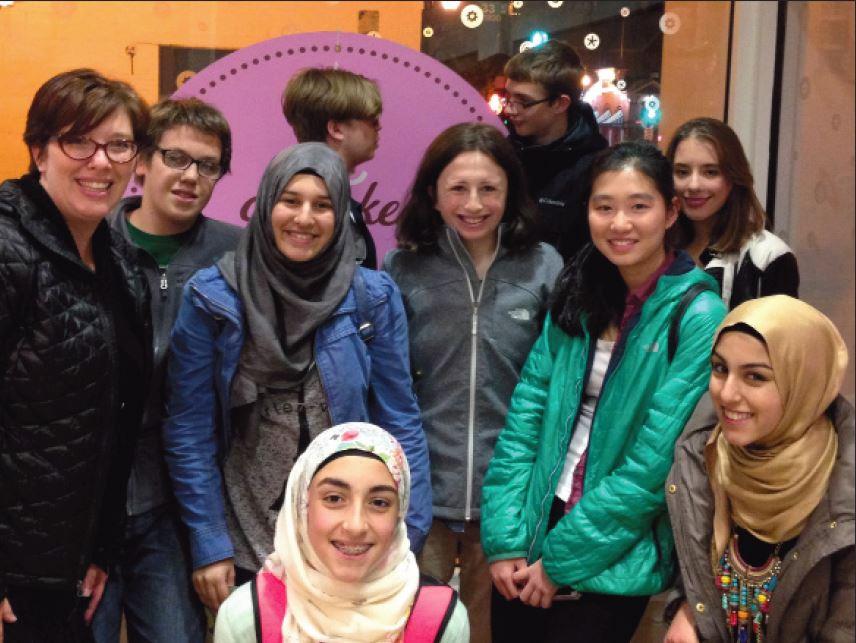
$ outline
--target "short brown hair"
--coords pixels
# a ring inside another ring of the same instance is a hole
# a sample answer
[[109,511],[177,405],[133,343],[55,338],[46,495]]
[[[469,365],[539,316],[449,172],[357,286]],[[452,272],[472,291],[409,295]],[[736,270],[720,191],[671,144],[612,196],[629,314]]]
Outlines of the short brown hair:
[[149,160],[166,132],[176,127],[187,126],[219,139],[221,146],[220,164],[224,174],[229,172],[232,152],[232,143],[230,127],[226,119],[220,111],[210,104],[196,98],[186,98],[184,99],[164,99],[152,107],[147,136],[147,144],[142,153],[145,159]]
[[[139,144],[145,144],[149,115],[149,111],[145,102],[129,84],[121,81],[107,79],[95,70],[82,68],[60,73],[47,81],[38,89],[28,111],[23,139],[28,148],[46,146],[50,139],[66,128],[69,135],[81,135],[90,131],[119,109],[125,109],[130,118],[134,139]],[[39,174],[35,161],[31,158],[29,169],[31,173]]]
[[490,125],[477,123],[461,123],[450,127],[442,132],[431,142],[420,163],[406,202],[396,223],[396,238],[400,247],[421,252],[436,251],[438,238],[444,222],[434,206],[437,180],[444,169],[460,154],[473,151],[482,153],[491,158],[505,173],[508,184],[508,192],[502,221],[507,225],[502,238],[503,245],[512,252],[520,252],[531,248],[536,242],[536,209],[529,196],[522,168],[512,145],[502,133]]
[[[739,251],[745,241],[765,227],[765,214],[754,190],[754,180],[747,157],[736,133],[726,124],[719,120],[711,118],[695,118],[681,125],[673,136],[667,150],[667,157],[673,165],[678,144],[689,138],[695,138],[708,143],[713,147],[722,173],[732,186],[727,200],[712,229],[710,248],[715,251],[725,253]],[[680,232],[678,242],[679,247],[686,247],[692,242],[694,234],[691,223],[681,212],[676,227]]]
[[551,40],[541,45],[516,54],[505,64],[504,73],[507,78],[516,82],[533,82],[543,86],[552,99],[566,94],[575,102],[579,99],[580,87],[580,79],[583,69],[580,59],[575,50],[567,43],[557,40]]
[[293,129],[299,142],[326,142],[328,121],[345,121],[353,119],[372,120],[380,116],[382,109],[380,92],[375,82],[361,75],[341,69],[323,68],[308,68],[297,72],[289,81],[282,96],[282,107],[285,118]]

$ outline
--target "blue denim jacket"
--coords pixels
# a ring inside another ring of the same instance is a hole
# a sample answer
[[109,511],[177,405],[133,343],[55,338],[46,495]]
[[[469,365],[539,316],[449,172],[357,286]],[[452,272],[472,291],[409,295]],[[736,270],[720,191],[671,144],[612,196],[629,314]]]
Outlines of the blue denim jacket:
[[[244,339],[242,303],[215,265],[197,272],[185,286],[180,310],[173,330],[168,370],[168,419],[164,427],[164,447],[175,494],[190,535],[193,569],[234,556],[226,524],[221,467],[229,448],[230,426],[230,390]],[[411,500],[406,520],[412,549],[420,549],[432,522],[432,505],[427,445],[411,380],[406,317],[398,288],[387,274],[359,268],[364,278],[369,310],[365,313],[374,324],[374,338],[367,345],[357,332],[356,299],[352,287],[336,311],[315,333],[315,358],[333,424],[354,421],[370,421],[390,431],[401,442],[411,469]]]

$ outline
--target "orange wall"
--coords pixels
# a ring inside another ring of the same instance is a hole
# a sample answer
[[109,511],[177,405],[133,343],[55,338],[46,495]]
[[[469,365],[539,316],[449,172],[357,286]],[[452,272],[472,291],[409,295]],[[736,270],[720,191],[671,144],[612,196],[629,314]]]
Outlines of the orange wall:
[[729,11],[730,3],[726,1],[690,2],[669,1],[665,3],[665,12],[674,12],[680,18],[681,27],[676,33],[664,36],[663,43],[661,78],[661,110],[663,114],[659,132],[662,137],[661,148],[665,149],[673,133],[682,123],[693,118],[704,116],[723,119],[725,104],[725,89],[727,74]]
[[[0,180],[20,175],[28,165],[28,154],[22,142],[26,113],[35,92],[42,83],[56,73],[78,67],[93,67],[108,76],[129,82],[150,102],[156,101],[158,94],[158,45],[235,49],[286,34],[317,31],[357,32],[358,12],[363,9],[380,11],[379,28],[382,37],[419,50],[422,2],[170,2],[18,2],[0,9],[0,93]],[[128,45],[136,48],[132,74],[130,59],[126,52]]]

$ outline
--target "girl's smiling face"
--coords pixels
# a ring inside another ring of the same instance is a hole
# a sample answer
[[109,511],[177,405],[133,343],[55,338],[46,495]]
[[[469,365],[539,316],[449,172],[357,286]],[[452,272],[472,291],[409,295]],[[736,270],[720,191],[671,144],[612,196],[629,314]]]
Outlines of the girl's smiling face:
[[[106,217],[120,199],[132,175],[135,164],[133,160],[123,163],[114,162],[107,157],[105,149],[98,149],[89,159],[75,160],[65,154],[57,140],[53,138],[44,147],[31,147],[31,153],[40,173],[40,182],[69,225],[73,227],[77,225],[94,226]],[[134,141],[131,118],[125,109],[118,109],[83,136],[99,144],[115,141]]]
[[746,447],[757,443],[773,432],[781,420],[784,412],[784,405],[775,378],[769,355],[765,344],[747,333],[736,331],[722,333],[714,348],[711,360],[712,370],[709,389],[725,439],[733,446]]
[[336,222],[334,208],[325,183],[320,177],[312,174],[296,174],[286,186],[271,212],[271,223],[277,248],[287,258],[296,262],[307,261],[315,257],[325,249],[333,237]]
[[504,215],[508,190],[508,182],[505,172],[490,156],[477,151],[459,153],[440,173],[435,188],[435,206],[445,224],[457,232],[467,247],[479,244],[489,245],[495,243],[496,230]]
[[399,497],[390,471],[382,461],[368,457],[348,455],[333,460],[316,472],[309,487],[307,525],[309,544],[332,576],[339,581],[352,583],[370,580],[373,572],[381,565],[393,542],[400,512]]
[[715,148],[707,141],[691,136],[678,143],[675,153],[673,174],[677,193],[680,199],[681,210],[692,222],[701,222],[709,219],[721,211],[731,193],[732,184],[723,174]]
[[631,165],[620,170],[606,171],[597,176],[593,184],[588,204],[588,219],[592,240],[596,248],[616,267],[630,290],[645,282],[664,261],[666,252],[664,240],[667,229],[675,222],[677,215],[676,202],[667,203],[652,179]]

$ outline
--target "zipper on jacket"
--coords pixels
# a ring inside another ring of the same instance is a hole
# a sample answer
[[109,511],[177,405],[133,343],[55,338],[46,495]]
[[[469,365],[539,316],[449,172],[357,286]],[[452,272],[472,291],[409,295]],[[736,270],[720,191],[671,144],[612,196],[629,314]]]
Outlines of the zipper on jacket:
[[[107,435],[103,437],[100,447],[95,485],[97,497],[87,522],[85,543],[79,559],[80,579],[85,575],[88,564],[92,564],[98,545],[98,525],[107,491],[104,482],[109,479],[110,464],[105,461],[119,442],[115,434],[119,431],[120,413],[121,409],[117,404],[117,392],[115,386],[111,386],[108,398],[108,416],[114,420],[112,426],[105,429]],[[109,358],[110,382],[119,381],[117,368],[119,359],[116,343],[117,339],[114,312],[106,313],[102,307],[98,312],[104,329],[109,329],[107,336],[107,350]],[[99,304],[105,305],[105,294],[99,290]],[[119,453],[112,452],[113,457],[120,457]],[[120,407],[124,407],[123,401]]]
[[[564,457],[560,457],[556,462],[551,471],[548,477],[548,481],[547,496],[543,497],[540,504],[539,515],[534,529],[533,536],[527,555],[527,561],[532,561],[533,549],[538,538],[538,534],[545,515],[545,501],[550,500],[550,505],[552,505],[552,497],[555,497],[555,486],[552,481],[561,464],[563,468],[566,457],[567,447],[566,445]],[[576,413],[572,416],[569,414],[564,423],[567,431],[573,416],[573,426],[576,426],[581,410],[580,402],[582,395],[581,387],[585,385],[584,379],[578,381],[577,388],[574,393],[577,398],[577,408]],[[590,340],[586,358],[586,376],[590,371],[592,366],[593,356],[593,346]],[[573,436],[568,435],[568,446]],[[559,446],[561,445],[557,443],[557,451]],[[551,494],[550,489],[553,490]]]
[[[621,362],[624,353],[623,347],[616,360],[611,359],[615,356],[615,349],[619,347],[617,342],[613,348],[612,356],[608,365],[597,401],[593,410],[588,443],[584,452],[587,455],[591,440],[597,409],[602,398],[608,379]],[[582,381],[582,387],[586,386],[591,373],[591,365],[589,359],[596,349],[597,339],[590,338],[586,372]],[[548,495],[541,503],[542,508],[534,532],[534,536],[528,554],[528,559],[531,560],[533,550],[544,514],[544,501],[551,496]],[[555,496],[555,488],[552,483],[552,478],[558,468],[559,464],[564,465],[567,449],[566,447],[564,457],[559,458],[549,477],[548,494],[552,491],[552,495]],[[581,405],[578,400],[577,412],[574,418],[574,427],[578,421]],[[576,395],[581,399],[582,391],[578,391]],[[566,425],[570,419],[570,415],[566,420]],[[583,495],[585,489],[583,480]],[[585,466],[588,467],[588,459]]]
[[[152,343],[153,347],[152,356],[152,367],[159,362],[164,343],[155,328],[160,329],[163,324],[164,306],[158,305],[155,292],[153,290],[152,277],[154,273],[158,274],[158,289],[160,293],[160,301],[164,302],[168,297],[168,266],[161,267],[152,255],[145,249],[135,244],[131,238],[127,228],[127,222],[124,217],[119,217],[119,228],[125,241],[135,249],[139,259],[138,263],[144,279],[144,287],[150,291],[150,318],[152,322]],[[181,254],[185,246],[181,246],[175,256]],[[166,336],[166,345],[169,341],[169,335]],[[147,410],[144,405],[144,417]]]
[[471,335],[470,369],[469,386],[468,432],[467,443],[467,473],[465,507],[465,520],[471,520],[471,511],[473,487],[474,451],[474,434],[475,396],[477,373],[477,342],[478,320],[478,308],[481,297],[481,287],[478,301],[473,304]]
[[[548,495],[541,500],[539,514],[533,533],[533,537],[527,555],[527,562],[533,562],[533,551],[535,544],[538,539],[538,534],[545,515],[545,503],[551,496],[555,497],[555,488],[552,481],[560,465],[564,465],[565,458],[559,458],[548,476]],[[565,421],[565,426],[567,427],[571,418],[570,414]],[[576,419],[579,415],[579,407],[574,418],[574,424],[576,424]],[[550,488],[554,489],[553,493],[549,494]]]
[[471,328],[471,340],[467,434],[467,464],[464,521],[472,521],[472,500],[474,481],[474,449],[475,415],[478,346],[478,312],[487,276],[499,252],[501,238],[499,230],[497,230],[497,243],[491,263],[481,280],[477,297],[473,291],[471,281],[465,265],[458,253],[451,235],[451,230],[447,229],[447,237],[452,251],[460,266],[463,271],[473,309]]
[[[620,335],[618,341],[614,344],[612,354],[606,370],[597,401],[593,410],[588,442],[585,452],[587,454],[592,441],[592,436],[595,423],[596,413],[610,377],[618,367],[622,361],[628,336],[636,326],[641,318],[641,312],[633,325],[629,326],[626,332]],[[543,517],[543,500],[541,501],[542,509],[534,531],[533,539],[528,554],[528,560],[531,560],[532,553]],[[589,352],[590,356],[596,349],[597,339],[590,338]],[[587,363],[583,386],[586,386],[591,370],[591,365]],[[579,416],[579,402],[578,409],[574,422],[575,426]],[[548,487],[548,494],[551,487],[553,489],[552,494],[556,495],[552,483]],[[550,474],[551,480],[557,467]],[[560,458],[559,462],[564,463],[564,458]],[[616,358],[616,351],[621,349]],[[586,467],[590,466],[587,459]]]

